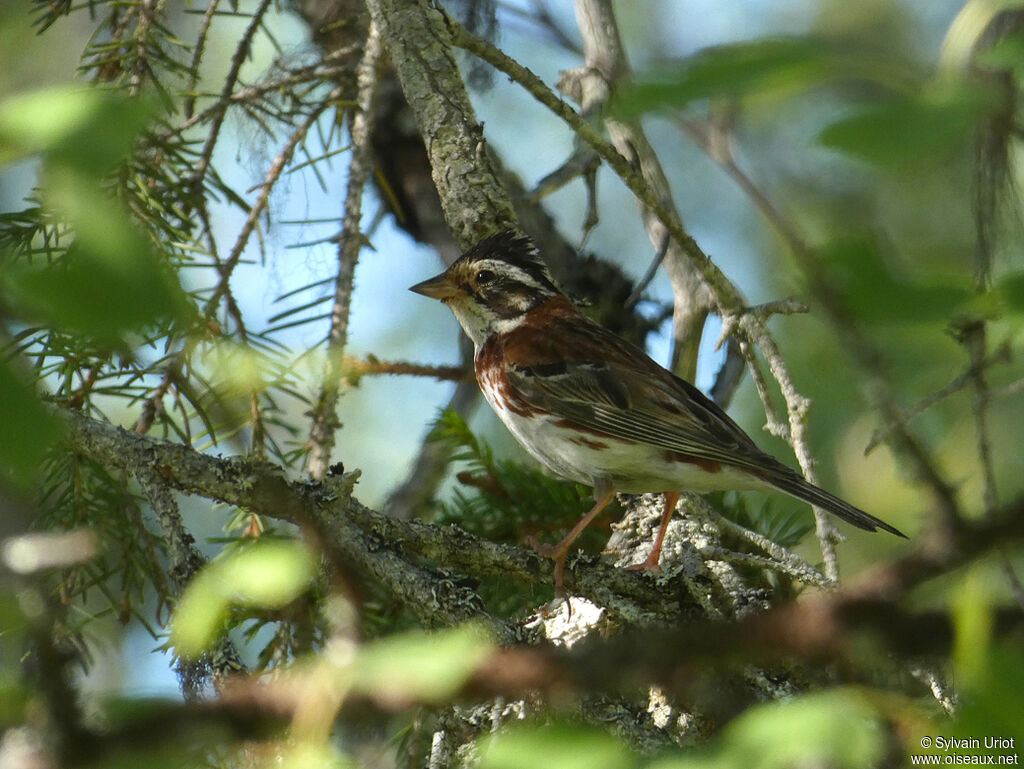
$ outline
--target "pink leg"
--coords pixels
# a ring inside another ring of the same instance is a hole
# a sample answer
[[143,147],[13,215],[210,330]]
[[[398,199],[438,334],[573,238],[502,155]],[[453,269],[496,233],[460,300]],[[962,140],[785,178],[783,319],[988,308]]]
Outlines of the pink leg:
[[560,597],[564,595],[564,567],[568,551],[574,541],[592,521],[612,500],[614,496],[614,490],[610,485],[600,484],[595,487],[596,500],[593,507],[557,545],[546,545],[538,543],[532,537],[527,540],[538,553],[554,560],[554,578],[556,595]]
[[665,492],[664,508],[659,528],[651,553],[643,563],[628,567],[632,569],[660,572],[659,562],[663,543],[667,528],[679,500],[680,492]]

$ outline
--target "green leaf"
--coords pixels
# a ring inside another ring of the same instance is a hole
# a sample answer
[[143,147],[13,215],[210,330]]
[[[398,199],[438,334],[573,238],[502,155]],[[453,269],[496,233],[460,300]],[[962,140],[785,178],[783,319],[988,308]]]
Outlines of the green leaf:
[[[1021,695],[1024,690],[1024,657],[1018,644],[1015,648],[1010,642],[1004,646],[988,645],[980,657],[971,661],[970,680],[963,682],[960,692],[961,703],[950,732],[960,738],[976,738],[983,735],[1014,740],[1013,748],[1004,745],[996,745],[987,750],[969,751],[977,754],[1015,756],[1024,744],[1024,699]],[[973,654],[982,644],[971,650],[961,649],[967,639],[962,639],[960,622],[967,619],[967,613],[959,609],[955,618],[957,625],[957,653]],[[958,673],[962,668],[962,662],[958,659]],[[973,635],[975,631],[966,631]]]
[[934,88],[910,97],[898,98],[831,124],[820,135],[820,141],[826,146],[888,170],[903,170],[944,160],[950,152],[965,147],[972,137],[976,125],[988,112],[992,101],[984,91],[946,88]]
[[856,60],[847,53],[824,41],[807,38],[783,38],[753,41],[705,49],[674,67],[667,67],[638,74],[632,85],[615,100],[613,113],[624,119],[630,119],[648,111],[663,108],[679,108],[694,100],[719,96],[778,95],[803,90],[842,74],[854,74],[857,69]]
[[40,470],[45,455],[61,438],[63,431],[61,421],[44,406],[27,381],[13,370],[9,362],[0,360],[0,423],[4,438],[0,442],[0,470],[5,482],[22,491],[28,491],[32,486]]
[[855,769],[877,765],[885,750],[886,735],[879,723],[878,715],[856,690],[839,689],[761,705],[750,709],[729,724],[715,744],[705,751],[655,763],[651,769],[701,769],[741,767],[748,769],[789,769],[801,766],[821,766]]
[[113,342],[154,322],[186,318],[189,305],[185,294],[152,245],[133,222],[126,207],[107,192],[106,178],[130,152],[134,141],[154,113],[151,105],[143,100],[133,100],[114,93],[56,88],[13,97],[0,104],[0,160],[44,153],[41,193],[45,205],[69,226],[73,245],[66,254],[54,248],[47,263],[40,258],[7,265],[0,274],[1,297],[17,317]]
[[0,101],[0,164],[35,154],[46,153],[52,162],[97,176],[109,173],[128,153],[134,140],[154,114],[155,103],[145,99],[131,99],[116,92],[68,87],[55,87],[16,95]]
[[1000,39],[989,48],[983,50],[977,55],[976,64],[989,69],[1011,71],[1018,80],[1024,77],[1024,31],[1018,30]]
[[127,333],[161,321],[186,320],[190,310],[189,302],[177,279],[165,265],[151,244],[134,225],[120,202],[97,191],[95,181],[84,174],[62,168],[51,171],[46,196],[47,204],[57,209],[73,228],[74,241],[62,257],[48,263],[40,260],[8,262],[0,271],[0,295],[16,317],[106,340],[119,340]]
[[553,766],[562,769],[626,769],[637,765],[637,761],[620,741],[603,731],[569,724],[558,724],[549,726],[519,725],[483,739],[480,745],[480,769],[546,769]]
[[468,625],[433,633],[416,631],[375,641],[361,649],[353,667],[355,688],[377,699],[392,702],[441,702],[453,695],[494,651],[494,644],[479,627]]
[[992,290],[1002,301],[1010,311],[1017,314],[1024,313],[1024,272],[1019,272],[1001,277]]
[[960,682],[969,685],[978,679],[985,669],[990,646],[993,627],[993,612],[991,591],[986,577],[979,567],[968,571],[960,582],[952,597],[952,616],[955,633],[953,656]]
[[187,300],[170,274],[148,249],[143,248],[112,262],[88,248],[73,246],[61,263],[51,267],[21,265],[0,275],[0,289],[8,305],[21,318],[44,323],[55,328],[84,334],[113,342],[152,323],[185,317],[188,310]]
[[172,625],[171,644],[182,657],[196,657],[209,647],[222,631],[232,605],[266,609],[278,608],[291,602],[309,587],[314,575],[313,561],[307,550],[296,542],[261,540],[230,553],[206,566],[190,583],[181,598]]
[[963,285],[935,282],[927,284],[914,283],[893,271],[872,239],[865,237],[837,239],[822,246],[818,252],[829,268],[829,276],[837,285],[844,304],[858,319],[876,323],[911,323],[946,322],[970,297],[970,290]]

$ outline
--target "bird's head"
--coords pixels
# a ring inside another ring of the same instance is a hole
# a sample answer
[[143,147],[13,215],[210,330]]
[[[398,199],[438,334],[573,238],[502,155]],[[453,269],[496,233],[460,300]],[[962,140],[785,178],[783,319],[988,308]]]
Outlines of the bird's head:
[[527,313],[548,299],[561,294],[531,241],[510,231],[504,231],[483,239],[441,274],[410,287],[411,291],[442,301],[450,308],[466,333],[478,348],[492,334],[506,332],[516,327]]

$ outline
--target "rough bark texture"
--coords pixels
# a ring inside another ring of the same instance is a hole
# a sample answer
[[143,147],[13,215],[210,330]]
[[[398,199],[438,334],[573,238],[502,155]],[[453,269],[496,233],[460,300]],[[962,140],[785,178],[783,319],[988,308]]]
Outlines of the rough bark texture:
[[412,108],[430,160],[432,175],[448,225],[461,249],[466,250],[486,235],[515,223],[514,208],[496,173],[450,46],[441,14],[421,0],[369,0],[367,6],[387,48],[406,97]]

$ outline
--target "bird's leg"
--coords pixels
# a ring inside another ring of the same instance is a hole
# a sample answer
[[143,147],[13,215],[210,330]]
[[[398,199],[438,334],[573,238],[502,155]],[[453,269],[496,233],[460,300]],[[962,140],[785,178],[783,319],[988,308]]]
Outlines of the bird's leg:
[[546,545],[539,543],[531,536],[526,541],[541,555],[554,560],[554,579],[556,596],[560,597],[564,596],[564,571],[565,561],[570,547],[575,540],[592,521],[614,498],[614,490],[609,483],[602,482],[595,485],[595,503],[591,510],[585,514],[567,535],[557,545]]
[[679,492],[664,492],[664,508],[659,528],[651,553],[643,563],[626,567],[630,569],[660,572],[659,562],[662,547],[668,526],[679,499]]

